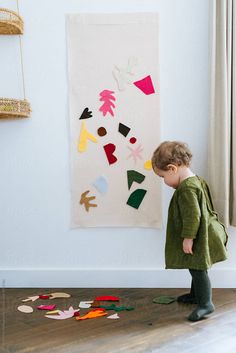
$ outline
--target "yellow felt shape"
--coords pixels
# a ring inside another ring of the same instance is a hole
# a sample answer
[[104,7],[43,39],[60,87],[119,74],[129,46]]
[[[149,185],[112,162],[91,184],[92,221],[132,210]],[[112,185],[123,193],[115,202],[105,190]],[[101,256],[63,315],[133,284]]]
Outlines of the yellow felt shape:
[[152,169],[152,165],[151,160],[147,160],[144,165],[144,168],[147,170],[151,170]]
[[97,143],[97,138],[88,131],[86,127],[85,122],[82,122],[82,125],[80,133],[79,141],[78,146],[78,150],[79,152],[83,152],[86,151],[87,147],[87,140],[89,140],[93,142]]
[[45,313],[48,315],[58,314],[59,312],[59,310],[52,310],[54,311],[49,311]]

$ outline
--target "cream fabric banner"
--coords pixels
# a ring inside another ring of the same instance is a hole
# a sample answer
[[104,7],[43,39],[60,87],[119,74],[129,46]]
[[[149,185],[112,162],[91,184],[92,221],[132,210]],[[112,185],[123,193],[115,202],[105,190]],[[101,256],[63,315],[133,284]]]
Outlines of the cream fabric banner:
[[71,163],[71,227],[143,227],[158,228],[162,226],[161,211],[160,182],[150,167],[150,159],[154,150],[160,142],[159,94],[160,90],[159,80],[160,76],[158,58],[158,15],[147,13],[136,13],[132,14],[85,14],[67,15],[68,70],[69,76],[70,143]]

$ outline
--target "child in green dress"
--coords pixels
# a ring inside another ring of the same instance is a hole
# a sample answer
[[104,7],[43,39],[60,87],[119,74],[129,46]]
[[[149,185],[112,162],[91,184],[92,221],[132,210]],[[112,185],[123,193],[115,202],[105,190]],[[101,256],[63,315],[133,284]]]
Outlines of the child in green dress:
[[214,311],[214,306],[212,302],[212,294],[211,285],[207,270],[215,263],[227,259],[226,251],[227,235],[223,224],[219,222],[217,214],[214,210],[208,185],[204,180],[193,173],[190,168],[190,164],[192,155],[188,147],[185,143],[174,141],[165,141],[154,151],[152,159],[152,166],[155,173],[164,179],[165,184],[175,189],[175,191],[169,205],[166,238],[165,253],[166,269],[189,269],[192,279],[191,292],[177,298],[178,302],[187,303],[197,303],[197,308],[187,317],[191,321],[198,321]]

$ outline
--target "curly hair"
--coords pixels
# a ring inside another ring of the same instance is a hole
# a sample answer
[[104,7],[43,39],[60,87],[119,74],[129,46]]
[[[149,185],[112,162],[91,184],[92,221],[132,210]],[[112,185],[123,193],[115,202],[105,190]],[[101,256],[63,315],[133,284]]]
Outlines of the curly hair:
[[168,170],[168,166],[169,164],[173,164],[179,166],[185,166],[189,167],[189,166],[191,162],[192,154],[188,147],[189,146],[185,143],[176,141],[163,141],[157,148],[154,152],[152,158],[152,165],[153,169],[157,168],[161,170]]

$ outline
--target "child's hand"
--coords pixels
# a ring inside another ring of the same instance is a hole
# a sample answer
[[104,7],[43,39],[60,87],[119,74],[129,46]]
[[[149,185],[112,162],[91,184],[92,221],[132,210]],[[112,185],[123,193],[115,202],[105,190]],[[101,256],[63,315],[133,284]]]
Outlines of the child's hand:
[[189,254],[193,254],[192,248],[193,246],[193,239],[189,239],[185,238],[183,242],[183,249],[184,253]]

